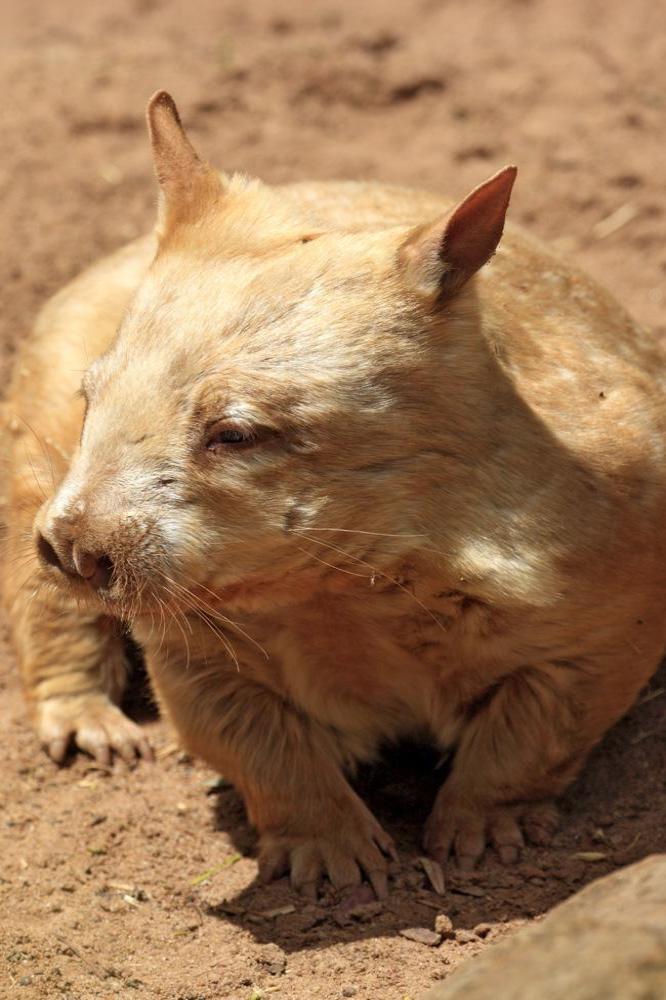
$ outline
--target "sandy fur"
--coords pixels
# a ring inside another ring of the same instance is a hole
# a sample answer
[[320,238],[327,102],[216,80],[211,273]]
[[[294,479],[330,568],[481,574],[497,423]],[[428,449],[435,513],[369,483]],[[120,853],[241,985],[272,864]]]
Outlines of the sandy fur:
[[[277,188],[212,173],[186,144],[168,103],[156,103],[150,120],[162,198],[158,234],[128,246],[84,274],[47,304],[16,368],[5,421],[11,452],[4,593],[26,689],[42,740],[59,759],[70,736],[96,755],[150,753],[138,730],[115,707],[124,683],[122,636],[112,621],[125,618],[145,652],[154,689],[185,744],[236,783],[262,836],[261,867],[267,878],[290,867],[294,885],[310,888],[325,870],[338,887],[354,883],[365,870],[382,893],[391,842],[347,784],[345,773],[399,736],[417,734],[457,753],[426,830],[426,846],[443,861],[453,848],[462,864],[474,863],[491,840],[507,861],[516,856],[524,834],[545,841],[554,817],[543,804],[567,786],[602,733],[629,707],[663,655],[666,574],[662,537],[666,511],[664,365],[649,337],[591,280],[509,226],[493,262],[449,288],[437,249],[451,209],[434,195],[367,184],[300,184]],[[113,556],[116,588],[103,595],[37,561],[35,530],[71,553],[72,546]],[[203,429],[219,420],[262,429],[259,445],[215,457],[201,445]],[[89,413],[77,394],[83,373]]]

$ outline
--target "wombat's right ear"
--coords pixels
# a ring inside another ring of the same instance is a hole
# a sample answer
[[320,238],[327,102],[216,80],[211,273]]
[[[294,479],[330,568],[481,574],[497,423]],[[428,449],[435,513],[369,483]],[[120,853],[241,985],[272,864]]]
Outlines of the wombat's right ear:
[[493,255],[501,239],[510,198],[517,171],[514,166],[506,166],[474,190],[446,216],[428,225],[420,227],[413,232],[401,249],[401,260],[412,283],[424,293],[442,301],[455,294]]
[[160,187],[160,202],[158,224],[158,234],[163,238],[177,226],[198,221],[224,194],[224,187],[219,174],[200,159],[184,131],[176,105],[172,97],[164,91],[157,91],[150,100],[147,109],[147,120],[151,143],[155,170]]

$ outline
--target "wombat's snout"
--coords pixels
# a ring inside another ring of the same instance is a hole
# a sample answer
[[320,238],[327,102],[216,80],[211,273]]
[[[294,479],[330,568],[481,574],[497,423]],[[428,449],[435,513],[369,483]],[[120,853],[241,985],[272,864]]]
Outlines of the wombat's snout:
[[45,563],[56,568],[67,576],[80,578],[97,590],[110,588],[113,576],[114,568],[111,558],[106,554],[87,551],[73,535],[72,526],[67,522],[56,520],[43,531],[38,531],[36,537],[36,545],[39,557]]

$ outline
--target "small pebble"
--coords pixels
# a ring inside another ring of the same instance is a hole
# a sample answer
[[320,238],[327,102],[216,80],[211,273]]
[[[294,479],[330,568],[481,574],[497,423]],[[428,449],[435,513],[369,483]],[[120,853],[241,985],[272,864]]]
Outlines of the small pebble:
[[285,973],[287,966],[287,959],[285,955],[281,953],[278,948],[269,946],[265,954],[258,959],[260,965],[264,967],[267,973],[272,976],[280,976]]
[[403,929],[399,931],[400,935],[409,940],[431,947],[436,947],[440,944],[442,939],[441,934],[427,928],[416,927]]
[[341,996],[348,998],[356,996],[358,991],[356,986],[351,985],[345,986],[341,989]]
[[447,914],[439,913],[435,919],[435,931],[441,935],[442,939],[452,939],[455,935],[451,918]]
[[374,893],[369,885],[362,885],[346,894],[333,911],[333,918],[339,926],[344,926],[353,920],[368,922],[380,914],[384,906],[374,897]]
[[464,944],[472,943],[479,940],[479,939],[474,931],[460,929],[455,932],[455,939],[457,943]]
[[493,925],[488,923],[480,923],[473,928],[473,933],[477,935],[480,938],[485,938],[491,933],[493,929]]
[[285,974],[287,963],[286,958],[282,958],[268,964],[266,968],[269,975],[278,976]]

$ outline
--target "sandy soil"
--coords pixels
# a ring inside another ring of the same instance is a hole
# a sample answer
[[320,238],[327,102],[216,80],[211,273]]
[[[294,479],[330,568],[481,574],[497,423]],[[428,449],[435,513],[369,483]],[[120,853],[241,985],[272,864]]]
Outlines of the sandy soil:
[[[198,146],[215,162],[276,181],[316,177],[379,178],[462,194],[508,160],[521,168],[510,215],[559,246],[603,280],[659,336],[665,335],[666,201],[663,143],[666,132],[666,37],[663,0],[556,0],[417,0],[314,3],[118,0],[114,4],[4,0],[0,16],[2,102],[0,385],[4,385],[11,355],[45,297],[92,259],[148,228],[156,198],[141,116],[147,96],[159,86],[173,90]],[[528,850],[520,866],[507,870],[492,859],[473,877],[450,872],[445,896],[434,894],[419,862],[418,833],[437,782],[424,752],[403,753],[363,778],[364,790],[403,851],[386,905],[367,903],[351,913],[329,897],[316,907],[292,898],[286,885],[257,887],[251,837],[238,798],[199,763],[180,756],[167,729],[135,698],[134,706],[161,752],[156,765],[101,771],[81,756],[59,771],[41,755],[26,721],[10,653],[0,649],[4,740],[0,802],[0,998],[147,998],[178,1000],[413,997],[494,940],[548,909],[595,877],[666,846],[666,674],[609,736],[566,801],[565,822],[551,850]],[[407,927],[432,928],[439,912],[451,917],[457,936],[433,948],[400,935]]]

